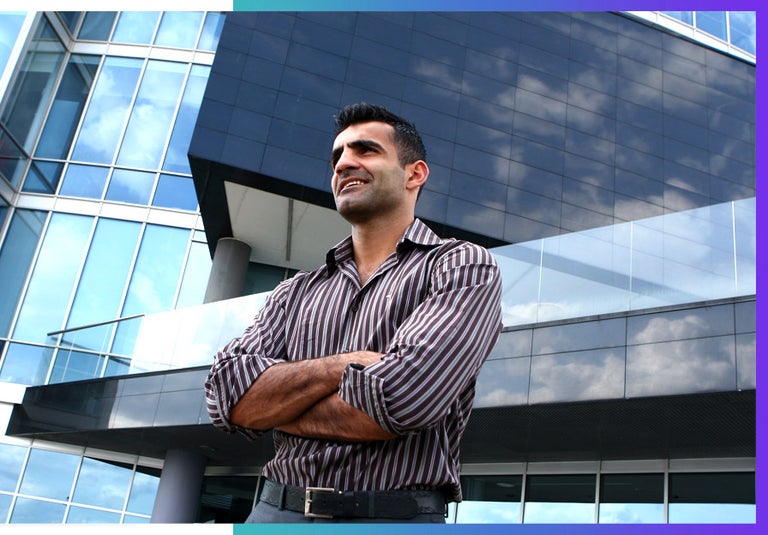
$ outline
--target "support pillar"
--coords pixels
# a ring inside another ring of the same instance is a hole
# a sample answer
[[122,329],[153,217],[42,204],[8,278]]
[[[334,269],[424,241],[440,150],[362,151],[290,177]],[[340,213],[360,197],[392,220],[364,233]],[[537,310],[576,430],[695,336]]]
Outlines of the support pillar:
[[168,451],[165,458],[150,522],[155,523],[194,523],[197,518],[204,473],[207,461],[203,455],[190,451],[177,449]]
[[249,245],[234,238],[222,238],[217,243],[214,255],[213,262],[203,303],[208,303],[231,298],[240,297],[243,287],[248,268],[251,250]]

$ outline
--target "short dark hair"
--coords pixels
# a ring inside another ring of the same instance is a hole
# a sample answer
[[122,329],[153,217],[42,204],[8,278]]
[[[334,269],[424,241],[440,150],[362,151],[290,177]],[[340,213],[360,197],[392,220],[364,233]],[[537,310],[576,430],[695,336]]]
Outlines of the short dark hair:
[[394,114],[383,107],[362,102],[348,105],[342,108],[335,117],[336,135],[352,125],[368,122],[384,122],[394,127],[394,141],[398,151],[399,162],[402,166],[420,160],[426,160],[426,150],[420,135],[412,123]]

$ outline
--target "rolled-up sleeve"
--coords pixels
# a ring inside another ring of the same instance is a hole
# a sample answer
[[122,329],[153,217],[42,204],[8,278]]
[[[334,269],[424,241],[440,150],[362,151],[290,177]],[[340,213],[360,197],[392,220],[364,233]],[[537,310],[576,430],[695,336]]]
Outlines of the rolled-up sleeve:
[[206,405],[209,416],[214,426],[228,432],[239,432],[250,438],[257,438],[263,432],[243,428],[231,423],[231,410],[259,376],[269,367],[284,360],[285,350],[285,302],[289,280],[277,287],[270,295],[256,317],[252,325],[246,329],[242,336],[233,340],[216,354],[205,384]]
[[426,298],[399,327],[385,357],[379,362],[363,368],[348,365],[340,383],[339,395],[348,403],[365,412],[383,428],[391,433],[402,435],[433,425],[445,417],[460,397],[473,387],[478,372],[496,341],[501,329],[500,295],[501,287],[499,271],[493,256],[484,248],[465,242],[444,253],[435,264],[430,275],[430,289]]

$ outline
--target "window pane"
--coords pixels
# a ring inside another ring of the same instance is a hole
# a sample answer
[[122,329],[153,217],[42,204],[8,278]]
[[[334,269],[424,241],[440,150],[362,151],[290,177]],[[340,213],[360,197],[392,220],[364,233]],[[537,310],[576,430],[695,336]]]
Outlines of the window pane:
[[151,514],[158,488],[160,472],[159,470],[144,469],[144,472],[140,472],[138,467],[134,479],[126,511],[139,514]]
[[160,12],[135,12],[127,11],[121,13],[112,40],[116,42],[142,44],[150,44],[152,39]]
[[461,478],[462,491],[465,499],[458,505],[456,523],[520,523],[520,517],[522,482],[522,475],[510,476],[498,475],[500,476],[465,476]]
[[138,171],[134,171],[122,169],[116,169],[113,173],[105,198],[108,200],[145,205],[149,202],[155,179],[155,174]]
[[[119,316],[121,303],[141,229],[140,223],[107,219],[99,219],[67,325],[71,328],[114,319]],[[76,347],[101,351],[104,334],[97,329],[87,329],[67,334],[68,339],[76,338]]]
[[0,493],[0,523],[5,523],[9,513],[12,499],[13,498],[11,495],[5,494]]
[[36,150],[36,157],[62,159],[67,156],[77,125],[88,95],[100,61],[99,56],[92,56],[72,55],[66,68]]
[[106,41],[112,29],[116,12],[104,11],[88,11],[78,34],[78,39],[89,40]]
[[599,505],[599,523],[612,524],[620,523],[625,524],[633,524],[650,523],[655,524],[664,523],[664,504],[638,503],[629,503],[625,504],[617,503],[608,503]]
[[184,210],[195,211],[197,207],[197,198],[192,179],[188,177],[183,177],[168,175],[161,175],[159,179],[152,204],[154,206],[179,209]]
[[175,308],[198,305],[203,303],[212,264],[212,262],[207,244],[198,242],[192,242],[184,273],[181,287]]
[[664,474],[607,474],[601,476],[599,518],[599,523],[664,523]]
[[23,12],[13,13],[8,12],[6,13],[0,13],[0,76],[2,74],[10,57],[11,52],[15,46],[15,42],[18,36],[27,15]]
[[152,169],[159,168],[162,153],[169,135],[172,119],[177,103],[187,68],[185,64],[160,61],[149,61],[147,66],[117,160],[117,164]]
[[90,458],[84,458],[75,489],[73,501],[83,504],[122,510],[127,496],[133,469]]
[[29,50],[24,58],[15,83],[10,90],[4,113],[0,120],[29,153],[42,123],[43,115],[54,87],[60,66],[64,57],[64,47],[46,20],[39,28],[38,32],[32,41]]
[[200,40],[197,48],[202,50],[215,51],[225,19],[225,15],[221,13],[209,12],[206,16],[206,18]]
[[66,522],[68,524],[84,523],[97,524],[115,524],[120,523],[120,514],[88,508],[72,506],[69,511]]
[[65,505],[26,498],[19,497],[16,501],[9,523],[61,523],[65,512]]
[[756,52],[756,12],[741,12],[729,11],[730,23],[730,31],[731,43],[745,51],[754,55]]
[[52,348],[13,343],[9,345],[0,370],[0,381],[28,385],[39,385],[45,382],[53,350]]
[[67,500],[71,494],[75,473],[80,459],[79,456],[68,454],[37,449],[32,448],[20,488],[21,493],[39,497],[49,498],[59,500]]
[[24,166],[28,158],[17,144],[0,124],[0,174],[9,182],[14,186],[18,185],[24,171]]
[[6,336],[23,289],[25,280],[41,234],[47,213],[45,212],[17,209],[12,218],[4,241],[0,250],[0,279],[3,285],[3,297],[0,301],[0,337]]
[[117,57],[108,57],[105,61],[96,83],[73,153],[72,158],[76,160],[101,163],[111,163],[120,137],[142,66],[143,60]]
[[61,329],[62,324],[83,258],[86,251],[93,220],[91,217],[57,213],[53,215],[49,226],[29,284],[14,332],[14,339],[41,342],[46,341],[47,333]]
[[168,171],[191,174],[187,153],[210,70],[207,66],[194,65],[190,73],[174,126],[164,164],[163,169]]
[[693,24],[693,11],[663,11],[661,12],[669,16],[691,25]]
[[[15,492],[21,470],[26,454],[28,448],[21,446],[5,444],[0,444],[0,490],[11,492]],[[0,513],[0,524],[4,518]]]
[[27,192],[44,193],[50,194],[54,193],[59,183],[64,164],[59,162],[33,161],[30,167],[23,185],[23,191]]
[[595,475],[587,474],[585,475],[534,475],[528,476],[526,485],[526,503],[524,513],[524,523],[595,523]]
[[697,28],[723,40],[727,40],[726,17],[726,13],[723,11],[714,11],[710,12],[706,11],[696,11],[696,26]]
[[203,12],[168,11],[163,14],[157,36],[155,40],[155,45],[182,48],[193,48],[197,39]]
[[98,167],[72,164],[67,168],[59,194],[66,196],[100,199],[103,194],[109,171],[108,167]]
[[91,379],[99,377],[103,358],[98,354],[60,349],[57,354],[48,384]]

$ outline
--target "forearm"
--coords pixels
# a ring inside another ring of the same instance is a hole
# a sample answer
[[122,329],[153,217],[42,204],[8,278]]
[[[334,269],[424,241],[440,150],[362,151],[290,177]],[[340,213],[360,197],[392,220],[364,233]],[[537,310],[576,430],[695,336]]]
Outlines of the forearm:
[[273,428],[296,419],[316,403],[337,391],[340,379],[348,363],[355,362],[367,364],[381,358],[380,354],[364,351],[301,361],[280,363],[269,368],[262,373],[240,399],[231,411],[231,423],[246,428],[263,430]]
[[306,438],[357,442],[358,441],[373,441],[393,439],[397,436],[384,430],[367,414],[343,401],[335,392],[318,402],[294,420],[276,427],[281,431]]

